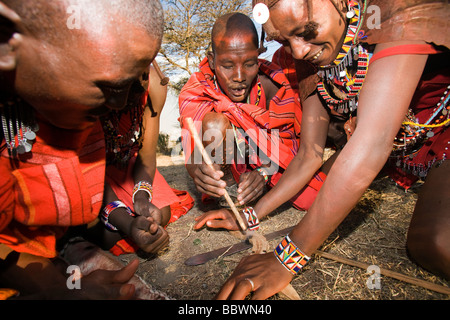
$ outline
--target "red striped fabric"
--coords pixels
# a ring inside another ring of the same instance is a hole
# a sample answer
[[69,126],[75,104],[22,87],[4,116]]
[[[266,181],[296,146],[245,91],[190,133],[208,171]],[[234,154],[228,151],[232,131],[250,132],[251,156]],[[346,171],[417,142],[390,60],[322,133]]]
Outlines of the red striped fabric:
[[[13,193],[8,197],[9,208],[0,203],[0,242],[5,244],[17,251],[48,257],[56,256],[55,242],[58,237],[62,235],[67,227],[88,223],[96,219],[102,204],[105,172],[105,146],[103,132],[99,122],[89,129],[82,132],[59,129],[41,121],[37,139],[33,146],[31,156],[20,161],[11,161],[6,150],[2,154],[0,160],[2,171],[2,185],[4,174],[9,176],[8,183],[13,182]],[[12,204],[14,210],[8,210]]]
[[[260,72],[271,78],[280,88],[275,97],[270,101],[270,105],[266,109],[265,99],[261,99],[261,103],[256,107],[255,103],[257,86],[253,87],[250,96],[250,104],[233,102],[216,87],[213,80],[214,75],[208,64],[208,60],[204,59],[200,65],[200,72],[194,73],[182,90],[179,97],[180,123],[184,129],[184,122],[186,118],[192,118],[194,122],[202,120],[206,113],[213,111],[225,114],[233,125],[246,131],[250,138],[259,145],[275,145],[280,151],[271,155],[271,160],[276,162],[280,166],[285,169],[298,151],[301,119],[301,109],[299,101],[288,80],[280,68],[271,62],[260,60]],[[271,130],[278,130],[279,136],[271,134]],[[182,140],[186,141],[187,137],[185,133]]]

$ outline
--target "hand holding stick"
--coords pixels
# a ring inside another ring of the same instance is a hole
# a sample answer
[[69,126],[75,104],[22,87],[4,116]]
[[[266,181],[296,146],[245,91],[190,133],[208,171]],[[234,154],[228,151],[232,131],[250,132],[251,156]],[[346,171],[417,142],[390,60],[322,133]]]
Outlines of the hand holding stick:
[[[213,164],[209,156],[206,151],[200,138],[194,125],[192,118],[186,118],[186,122],[193,138],[196,146],[201,152],[204,161],[208,166],[214,170]],[[227,202],[235,216],[243,232],[247,230],[247,226],[242,219],[233,201],[230,197],[226,189],[224,196]]]

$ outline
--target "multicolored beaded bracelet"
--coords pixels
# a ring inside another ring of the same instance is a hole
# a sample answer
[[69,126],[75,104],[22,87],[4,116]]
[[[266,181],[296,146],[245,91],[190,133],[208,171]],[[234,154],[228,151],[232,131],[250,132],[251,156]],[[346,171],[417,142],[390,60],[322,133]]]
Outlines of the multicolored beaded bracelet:
[[311,258],[301,252],[298,248],[291,240],[288,235],[279,243],[279,245],[275,248],[274,253],[278,259],[288,271],[295,275],[299,273],[303,267]]
[[269,177],[267,173],[261,168],[257,168],[256,171],[257,171],[261,174],[259,175],[262,175],[264,179],[266,184],[268,183],[269,179]]
[[259,228],[259,220],[255,211],[252,207],[246,207],[243,211],[248,223],[248,230],[253,231],[258,230]]
[[116,209],[121,208],[125,208],[130,216],[135,216],[135,215],[131,210],[131,209],[126,206],[123,202],[119,201],[113,201],[104,207],[104,209],[102,210],[100,218],[107,228],[108,229],[112,231],[116,231],[118,230],[116,227],[109,223],[109,215]]
[[149,202],[153,201],[152,200],[153,189],[151,184],[148,182],[144,181],[140,181],[134,186],[133,191],[132,200],[134,204],[135,200],[135,195],[137,192],[142,190],[143,191],[147,192],[149,196]]

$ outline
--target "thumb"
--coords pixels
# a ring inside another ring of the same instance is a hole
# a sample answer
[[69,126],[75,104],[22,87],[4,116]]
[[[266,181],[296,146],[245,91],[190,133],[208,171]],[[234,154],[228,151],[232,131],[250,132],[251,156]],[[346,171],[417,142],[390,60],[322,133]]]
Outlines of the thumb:
[[113,277],[113,282],[118,283],[127,283],[134,275],[139,265],[139,260],[137,259],[132,260],[130,263],[120,270],[116,271]]
[[220,219],[221,220],[210,220],[206,222],[206,226],[215,229],[221,229],[221,228],[229,230],[236,230],[228,220],[224,220]]
[[134,285],[130,284],[125,284],[123,285],[122,285],[119,292],[120,296],[119,295],[119,300],[129,300],[133,298],[134,298],[135,292],[136,290]]
[[198,221],[194,226],[194,227],[195,230],[200,229],[203,225],[207,224],[205,225],[209,226],[208,222],[213,221],[217,219],[221,219],[220,220],[225,218],[224,214],[217,210],[218,211],[210,211],[206,213],[201,216],[196,218],[195,220]]

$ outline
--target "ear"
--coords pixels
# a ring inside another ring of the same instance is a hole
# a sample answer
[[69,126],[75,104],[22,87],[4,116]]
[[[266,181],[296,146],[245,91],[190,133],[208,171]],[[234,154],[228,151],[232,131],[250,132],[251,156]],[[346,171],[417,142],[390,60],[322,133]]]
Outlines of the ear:
[[207,54],[209,66],[210,66],[210,69],[214,71],[215,69],[215,56],[213,51],[209,51]]
[[16,49],[22,41],[22,36],[18,33],[18,29],[21,24],[21,20],[17,13],[9,8],[2,2],[0,2],[0,71],[8,71],[16,69],[17,56]]

